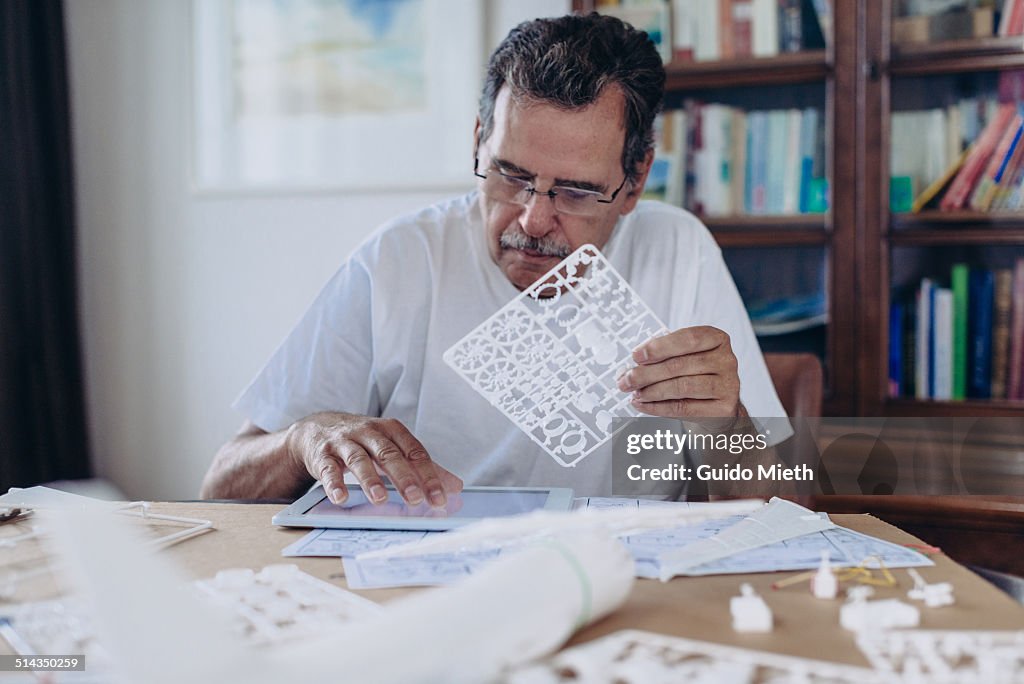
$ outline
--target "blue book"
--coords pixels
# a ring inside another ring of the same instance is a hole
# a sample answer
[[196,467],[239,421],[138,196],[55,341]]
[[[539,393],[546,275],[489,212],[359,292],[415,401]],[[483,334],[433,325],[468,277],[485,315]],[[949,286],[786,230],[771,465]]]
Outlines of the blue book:
[[892,302],[890,307],[889,326],[889,347],[888,364],[889,396],[895,398],[901,396],[903,372],[902,365],[903,343],[904,307],[901,302]]
[[971,398],[987,399],[991,397],[991,364],[994,284],[994,275],[992,271],[980,269],[971,269],[969,277],[968,310],[968,357],[967,396]]

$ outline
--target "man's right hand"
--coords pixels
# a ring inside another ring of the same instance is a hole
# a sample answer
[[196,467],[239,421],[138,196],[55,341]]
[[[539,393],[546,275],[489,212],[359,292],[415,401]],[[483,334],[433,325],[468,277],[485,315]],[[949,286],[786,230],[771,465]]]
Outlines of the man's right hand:
[[447,494],[460,492],[464,486],[462,480],[431,460],[425,448],[399,420],[384,418],[377,418],[337,412],[324,412],[311,415],[295,423],[288,429],[286,440],[289,455],[314,478],[319,480],[332,503],[342,504],[348,496],[343,473],[351,470],[369,500],[376,504],[386,502],[387,496],[382,475],[388,478],[408,504],[417,505],[425,500],[433,507],[443,507],[447,501]]

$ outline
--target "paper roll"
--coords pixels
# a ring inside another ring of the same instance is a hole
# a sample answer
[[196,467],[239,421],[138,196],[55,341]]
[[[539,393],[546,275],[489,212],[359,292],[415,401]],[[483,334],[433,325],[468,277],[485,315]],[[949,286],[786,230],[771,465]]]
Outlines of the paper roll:
[[547,539],[528,549],[501,558],[464,582],[420,593],[389,603],[379,617],[333,631],[308,642],[258,650],[248,647],[230,629],[227,619],[189,593],[167,560],[152,554],[118,517],[106,511],[85,509],[72,513],[54,513],[55,546],[75,573],[79,587],[96,612],[101,642],[125,680],[160,683],[244,681],[251,683],[294,681],[453,682],[484,682],[505,667],[548,653],[564,642],[576,629],[613,611],[624,601],[633,584],[633,560],[623,545],[606,534]]
[[[333,648],[325,641],[284,651],[275,657],[295,664],[319,661],[325,669],[355,681],[394,682],[478,682],[487,680],[505,667],[543,655],[557,649],[575,630],[610,613],[624,602],[634,582],[633,560],[624,546],[609,536],[590,535],[566,539],[553,538],[499,560],[463,582],[447,587],[425,591],[387,605],[382,616],[353,627],[348,635],[336,635]],[[339,661],[339,653],[349,653]]]

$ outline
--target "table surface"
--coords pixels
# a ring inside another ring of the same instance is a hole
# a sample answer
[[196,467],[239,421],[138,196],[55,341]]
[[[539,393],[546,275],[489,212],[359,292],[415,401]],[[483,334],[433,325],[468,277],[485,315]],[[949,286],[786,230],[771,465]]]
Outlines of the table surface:
[[[625,604],[615,613],[577,633],[569,643],[583,642],[620,629],[639,629],[804,657],[868,666],[855,644],[853,634],[838,626],[840,599],[829,601],[812,598],[805,582],[773,591],[771,583],[797,573],[766,573],[758,574],[676,578],[667,583],[639,579]],[[304,535],[308,530],[279,528],[270,524],[271,516],[282,508],[279,504],[153,503],[152,511],[211,520],[215,529],[166,549],[162,554],[196,579],[211,576],[221,569],[239,567],[258,569],[270,564],[294,562],[306,572],[341,587],[346,587],[342,565],[338,558],[282,558],[281,550]],[[921,604],[921,629],[1024,629],[1024,607],[973,573],[941,554],[932,556],[936,566],[918,569],[928,582],[948,581],[954,585],[956,605],[928,609]],[[764,597],[775,615],[774,631],[764,634],[738,634],[732,630],[727,600],[738,593],[741,582],[748,582]],[[914,537],[871,516],[862,514],[833,514],[832,519],[839,525],[897,543],[921,543]],[[875,598],[899,598],[904,600],[912,582],[906,570],[893,570],[899,586],[876,589]],[[42,581],[19,587],[17,600],[36,600],[53,597],[53,587]],[[416,589],[362,590],[356,593],[384,603]]]

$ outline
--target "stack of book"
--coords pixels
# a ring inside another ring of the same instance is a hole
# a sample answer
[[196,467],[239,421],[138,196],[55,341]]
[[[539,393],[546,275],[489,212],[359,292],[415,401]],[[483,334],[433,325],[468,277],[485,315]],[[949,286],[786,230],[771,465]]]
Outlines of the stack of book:
[[1024,399],[1024,258],[1018,258],[1013,269],[970,268],[965,264],[954,264],[947,286],[932,278],[923,278],[912,297],[895,298],[890,305],[889,339],[889,394],[893,397],[941,400],[986,399]]
[[615,16],[647,32],[659,47],[665,60],[677,62],[710,61],[748,57],[770,57],[782,53],[824,48],[831,37],[832,11],[831,0],[621,0],[599,0],[596,6],[599,12]]
[[658,122],[654,165],[647,186],[647,195],[686,208],[699,215],[711,217],[747,214],[754,215],[787,215],[803,213],[822,213],[828,210],[828,188],[825,176],[822,114],[818,108],[746,111],[724,105],[691,101],[684,103],[684,109],[665,113]]
[[947,108],[912,112],[893,112],[891,126],[891,177],[890,209],[895,212],[920,211],[926,208],[937,208],[943,211],[1012,212],[1024,209],[1024,108],[1024,72],[1005,72],[999,75],[999,91],[991,97],[966,98]]

